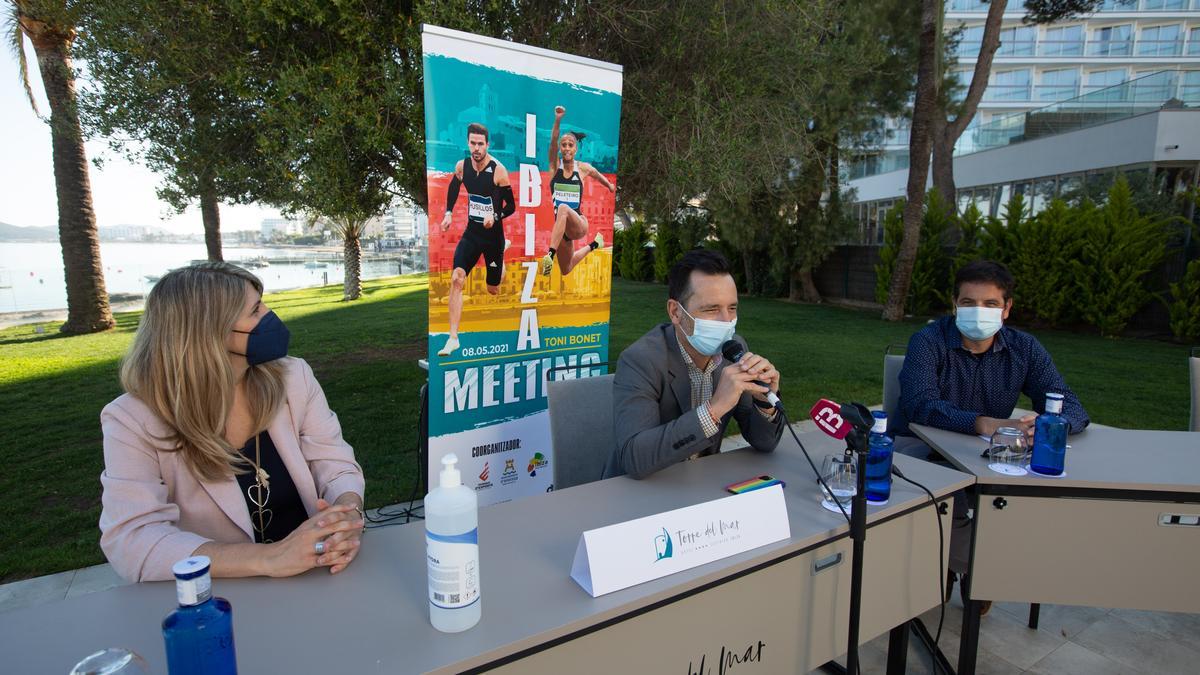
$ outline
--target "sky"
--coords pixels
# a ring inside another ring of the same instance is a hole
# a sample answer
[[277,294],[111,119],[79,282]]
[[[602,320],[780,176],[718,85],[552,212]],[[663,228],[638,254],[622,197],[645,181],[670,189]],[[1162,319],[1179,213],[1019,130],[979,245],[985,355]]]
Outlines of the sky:
[[[0,128],[3,132],[3,154],[0,160],[0,221],[18,226],[57,227],[57,204],[54,184],[49,127],[33,111],[20,83],[17,58],[6,45],[0,51]],[[159,180],[151,171],[110,150],[102,138],[86,142],[87,159],[104,158],[104,167],[89,166],[94,206],[98,226],[131,225],[157,226],[176,233],[203,233],[198,204],[179,216],[154,193]],[[266,207],[221,205],[222,231],[258,230],[263,218],[280,216],[278,210]],[[49,114],[32,47],[25,41],[31,82],[40,112]]]

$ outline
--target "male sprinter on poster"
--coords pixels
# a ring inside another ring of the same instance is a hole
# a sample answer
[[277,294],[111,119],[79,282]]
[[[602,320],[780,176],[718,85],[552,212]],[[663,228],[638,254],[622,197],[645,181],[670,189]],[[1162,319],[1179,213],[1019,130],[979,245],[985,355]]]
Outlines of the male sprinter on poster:
[[560,123],[566,111],[562,105],[556,107],[549,148],[549,167],[554,173],[549,185],[555,217],[547,254],[541,260],[541,275],[550,275],[554,260],[557,256],[562,275],[565,276],[592,251],[605,245],[602,234],[597,233],[593,241],[577,251],[574,242],[585,237],[588,231],[588,221],[581,211],[584,176],[590,177],[600,182],[607,189],[615,193],[615,187],[597,170],[589,164],[576,161],[577,148],[585,135],[577,131],[568,131],[560,137]]
[[485,261],[487,290],[492,296],[498,293],[504,270],[503,254],[507,245],[503,230],[503,219],[515,211],[516,204],[507,169],[489,154],[489,132],[483,124],[471,123],[468,127],[468,145],[470,160],[458,160],[455,173],[448,186],[445,211],[441,226],[443,232],[448,230],[452,221],[452,213],[459,196],[460,186],[465,186],[468,194],[468,218],[466,228],[455,250],[448,305],[449,319],[449,338],[437,356],[449,356],[459,348],[458,330],[462,312],[464,287],[467,275],[475,266],[482,255]]

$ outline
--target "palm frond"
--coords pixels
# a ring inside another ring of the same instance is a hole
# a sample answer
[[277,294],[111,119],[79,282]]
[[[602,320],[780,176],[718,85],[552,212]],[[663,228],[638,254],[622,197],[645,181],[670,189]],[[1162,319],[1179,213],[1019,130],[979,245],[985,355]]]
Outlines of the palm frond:
[[6,14],[4,30],[9,37],[10,46],[18,62],[18,74],[33,111],[40,116],[40,112],[34,97],[29,76],[28,64],[24,48],[24,32],[20,23],[21,12],[16,2],[10,2]]

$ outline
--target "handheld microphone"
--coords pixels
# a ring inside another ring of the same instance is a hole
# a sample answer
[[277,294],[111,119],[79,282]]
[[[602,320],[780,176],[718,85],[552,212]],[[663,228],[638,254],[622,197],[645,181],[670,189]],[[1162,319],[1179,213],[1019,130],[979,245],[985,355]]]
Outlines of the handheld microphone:
[[828,399],[820,399],[810,411],[810,417],[824,433],[838,440],[843,440],[853,429],[852,425],[845,421],[841,413],[841,405]]
[[[723,357],[733,363],[737,363],[745,355],[745,350],[739,342],[731,339],[727,341],[723,344],[721,349]],[[781,406],[781,400],[774,392],[768,391],[765,395],[768,401],[773,406],[777,408]],[[758,380],[753,380],[754,384],[766,388],[769,386]]]

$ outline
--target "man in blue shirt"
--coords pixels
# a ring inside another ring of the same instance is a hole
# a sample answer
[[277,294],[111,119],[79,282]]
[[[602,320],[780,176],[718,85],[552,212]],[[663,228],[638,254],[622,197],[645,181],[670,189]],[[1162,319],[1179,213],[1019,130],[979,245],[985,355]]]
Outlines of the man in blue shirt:
[[[911,337],[899,379],[901,388],[899,407],[890,426],[899,437],[912,437],[907,425],[917,423],[963,433],[990,436],[998,427],[1013,426],[1032,434],[1034,415],[1010,418],[1021,393],[1027,395],[1038,414],[1045,411],[1046,393],[1061,393],[1064,397],[1062,415],[1070,423],[1070,434],[1082,432],[1090,422],[1086,412],[1057,370],[1047,350],[1032,335],[1003,325],[1011,312],[1014,278],[1002,264],[980,260],[962,267],[955,277],[955,314],[934,321]],[[902,441],[902,445],[910,447],[915,443]]]
[[[931,449],[908,430],[911,422],[968,434],[990,436],[1000,427],[1017,427],[1032,436],[1035,414],[1011,418],[1021,393],[1028,395],[1036,412],[1044,412],[1047,393],[1061,393],[1064,398],[1062,413],[1072,434],[1082,432],[1090,422],[1086,412],[1055,367],[1047,350],[1032,335],[1003,325],[1011,311],[1015,281],[1010,272],[1000,263],[978,260],[966,265],[956,273],[954,314],[933,321],[910,339],[901,372],[899,404],[890,425],[896,436],[895,452],[925,458]],[[950,569],[961,574],[967,567],[970,545],[970,532],[965,499],[957,495],[951,540]],[[984,613],[991,603],[982,603]]]

